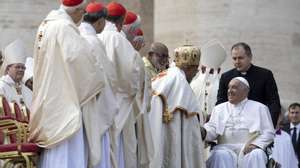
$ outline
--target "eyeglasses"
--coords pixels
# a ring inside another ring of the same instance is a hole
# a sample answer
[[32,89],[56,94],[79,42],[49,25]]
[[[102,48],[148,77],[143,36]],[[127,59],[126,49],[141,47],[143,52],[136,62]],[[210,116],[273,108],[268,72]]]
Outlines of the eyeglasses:
[[155,52],[151,52],[153,53],[161,59],[169,59],[170,58],[168,54],[162,53],[162,54]]
[[17,65],[15,66],[11,66],[15,69],[22,70],[26,70],[26,67],[22,65]]

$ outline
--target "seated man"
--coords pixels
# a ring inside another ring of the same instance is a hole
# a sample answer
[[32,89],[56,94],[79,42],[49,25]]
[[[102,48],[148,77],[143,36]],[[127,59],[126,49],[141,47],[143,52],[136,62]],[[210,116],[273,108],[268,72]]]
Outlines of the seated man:
[[229,82],[228,89],[228,102],[223,103],[216,106],[213,111],[209,122],[204,125],[207,134],[205,140],[210,141],[217,140],[218,145],[213,148],[211,155],[207,161],[207,168],[219,168],[223,167],[234,168],[240,167],[247,168],[261,168],[266,167],[267,161],[267,157],[264,150],[274,139],[274,130],[268,107],[258,102],[247,99],[250,88],[247,80],[241,77],[235,77]]
[[26,57],[25,54],[25,49],[23,44],[20,40],[16,40],[10,44],[4,49],[3,54],[4,59],[3,64],[0,71],[1,75],[3,75],[0,79],[0,95],[4,96],[7,100],[9,102],[16,102],[21,108],[21,106],[25,106],[26,108],[30,109],[32,100],[32,91],[28,88],[26,87],[22,81],[26,67],[25,66]]
[[190,46],[183,46],[185,47],[180,47],[175,50],[175,63],[176,65],[159,74],[153,79],[152,86],[154,95],[151,101],[150,122],[153,139],[154,149],[154,157],[150,164],[150,168],[159,168],[163,167],[170,168],[200,168],[205,167],[202,138],[201,140],[200,126],[203,122],[203,118],[199,108],[198,102],[189,84],[189,83],[195,75],[197,73],[200,59],[200,51],[198,48]]

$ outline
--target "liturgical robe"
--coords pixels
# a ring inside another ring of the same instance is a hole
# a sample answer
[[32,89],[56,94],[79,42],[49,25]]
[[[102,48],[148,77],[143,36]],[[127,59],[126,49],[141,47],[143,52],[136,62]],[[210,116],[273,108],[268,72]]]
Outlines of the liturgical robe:
[[205,167],[204,160],[204,148],[201,136],[200,125],[203,124],[203,118],[199,108],[198,102],[187,80],[183,71],[176,67],[170,67],[168,70],[158,74],[152,83],[152,87],[154,91],[154,95],[151,102],[151,110],[149,114],[154,147],[154,157],[150,164],[152,168],[164,167],[167,168],[201,168]]
[[190,85],[191,85],[192,88],[200,103],[200,107],[203,114],[204,114],[205,119],[206,121],[207,116],[211,114],[212,110],[214,107],[217,100],[217,91],[218,91],[220,75],[218,73],[210,74],[208,70],[204,73],[203,74],[200,70],[198,73],[193,79]]
[[[126,123],[129,130],[132,135],[133,133],[133,124],[135,123],[136,119],[141,111],[137,110],[138,114],[134,113],[133,107],[135,104],[137,99],[143,95],[144,90],[144,86],[145,74],[144,67],[141,56],[139,54],[132,46],[128,40],[118,31],[116,26],[112,22],[107,21],[104,29],[98,36],[105,46],[106,52],[107,57],[111,64],[110,64],[114,70],[107,77],[117,98],[117,102],[119,106],[119,109],[115,118],[112,126],[110,129],[111,137],[112,163],[114,167],[124,167],[125,161],[121,159],[124,158],[124,153],[126,153],[126,158],[130,155],[134,158],[133,153],[119,152],[124,150],[122,145],[128,146],[132,146],[137,143],[135,138],[131,139],[134,141],[127,141],[128,139],[123,137],[122,132]],[[136,162],[136,159],[131,159],[135,162]],[[142,106],[146,105],[142,102]],[[127,144],[127,142],[131,143],[133,144]],[[144,109],[143,107],[139,109]],[[135,165],[137,163],[132,163]]]
[[[102,168],[110,168],[110,151],[109,132],[108,128],[112,125],[113,119],[117,113],[118,107],[115,96],[105,75],[105,86],[97,97],[95,97],[88,102],[82,107],[84,124],[85,128],[87,128],[85,132],[87,137],[88,144],[89,150],[89,167]],[[92,25],[86,22],[82,22],[79,27],[80,33],[89,43],[92,48],[93,55],[95,55],[98,62],[100,66],[98,68],[102,70],[107,74],[111,73],[113,70],[108,59],[106,55],[105,47],[97,36],[96,32]]]
[[[33,99],[31,117],[29,125],[30,133],[30,139],[35,142],[41,147],[46,148],[44,155],[46,165],[42,163],[42,167],[74,167],[79,168],[86,167],[84,159],[85,155],[81,107],[101,91],[105,84],[104,79],[103,70],[99,68],[99,63],[96,58],[92,53],[91,48],[87,41],[81,36],[77,27],[69,15],[62,9],[51,11],[47,17],[43,21],[38,29],[34,49],[34,64]],[[77,152],[71,152],[71,150],[77,150]],[[59,156],[63,153],[64,157]],[[63,160],[63,163],[58,161]]]

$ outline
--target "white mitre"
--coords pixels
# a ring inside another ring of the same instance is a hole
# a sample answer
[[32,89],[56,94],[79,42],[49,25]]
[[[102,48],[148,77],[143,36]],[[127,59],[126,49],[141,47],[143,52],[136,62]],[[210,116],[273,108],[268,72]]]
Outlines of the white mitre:
[[[217,92],[219,85],[220,73],[219,75],[218,70],[227,57],[226,52],[222,44],[219,40],[211,40],[202,47],[201,46],[201,51],[202,55],[200,61],[201,66],[207,67],[206,68],[205,72],[202,72],[201,69],[190,84],[196,96],[200,103],[200,107],[202,110],[202,112],[205,117],[210,114],[217,100]],[[210,74],[210,69],[213,69],[212,74]]]
[[222,43],[218,40],[214,39],[205,44],[202,48],[201,53],[202,53],[201,60],[200,59],[201,65],[202,65],[208,68],[212,68],[216,70],[221,67],[222,64],[225,60],[227,56],[225,49]]
[[20,63],[25,64],[26,60],[25,49],[23,42],[19,39],[18,39],[11,43],[7,46],[5,48],[3,51],[3,63],[0,70],[0,76],[6,75],[5,74],[6,67],[8,66],[8,65]]

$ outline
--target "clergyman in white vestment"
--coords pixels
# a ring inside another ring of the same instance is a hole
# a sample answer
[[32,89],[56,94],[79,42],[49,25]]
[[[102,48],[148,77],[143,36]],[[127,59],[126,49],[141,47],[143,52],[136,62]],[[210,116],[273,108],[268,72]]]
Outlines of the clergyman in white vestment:
[[150,164],[150,168],[205,168],[204,155],[204,149],[200,129],[200,125],[203,124],[203,117],[200,111],[199,103],[190,86],[189,83],[196,73],[199,65],[200,57],[200,51],[198,48],[191,46],[183,46],[175,49],[175,61],[176,65],[160,73],[153,79],[152,86],[154,94],[151,103],[151,110],[149,114],[154,147],[154,156]]
[[219,85],[221,66],[225,60],[226,56],[226,52],[223,46],[220,41],[216,40],[211,40],[201,48],[201,69],[198,73],[193,79],[190,85],[195,93],[200,103],[200,107],[204,116],[206,122],[208,118],[217,101],[217,94]]
[[105,20],[107,13],[105,6],[100,3],[96,2],[90,2],[86,8],[86,13],[83,18],[83,21],[79,27],[80,32],[83,37],[87,40],[92,48],[93,53],[101,64],[98,68],[103,70],[105,73],[105,86],[99,95],[95,97],[88,102],[82,107],[83,115],[84,125],[86,129],[85,133],[87,137],[87,141],[89,149],[89,166],[95,168],[111,168],[110,151],[110,145],[109,132],[108,128],[112,125],[113,119],[116,114],[118,107],[116,103],[116,99],[109,82],[107,80],[106,75],[113,71],[112,67],[107,59],[105,48],[103,44],[97,36],[97,33],[101,33],[105,25]]
[[[103,43],[105,47],[107,57],[111,64],[113,69],[107,76],[113,90],[116,95],[119,108],[118,112],[114,120],[113,124],[110,128],[111,156],[113,167],[117,167],[121,168],[127,165],[131,165],[136,166],[138,161],[136,160],[137,142],[134,125],[137,118],[143,110],[134,111],[134,106],[141,106],[137,109],[146,109],[146,99],[139,99],[143,97],[145,85],[145,71],[141,56],[139,54],[132,46],[128,40],[121,33],[124,18],[126,14],[126,10],[120,3],[112,2],[106,6],[108,13],[107,21],[103,31],[97,36]],[[126,128],[126,134],[123,133],[125,126]]]
[[26,62],[25,50],[24,46],[21,40],[18,39],[11,43],[6,47],[5,48],[3,52],[4,59],[3,64],[0,71],[1,75],[5,75],[0,78],[0,95],[4,96],[8,102],[16,102],[19,106],[20,107],[24,106],[29,109],[30,109],[32,101],[32,91],[28,88],[25,85],[22,80],[24,76],[25,68],[25,60]]
[[52,168],[56,167],[63,168],[83,168],[87,167],[87,153],[83,128],[82,113],[81,107],[101,92],[105,85],[103,69],[98,68],[101,66],[94,55],[90,46],[86,40],[81,36],[76,24],[80,23],[83,15],[86,4],[84,0],[63,0],[60,9],[51,11],[41,24],[38,30],[35,42],[34,53],[34,76],[33,87],[34,87],[31,119],[29,124],[30,136],[31,141],[36,142],[40,147],[45,148],[42,153],[40,159],[40,168]]
[[234,168],[255,168],[253,167],[261,168],[265,167],[267,163],[267,157],[264,151],[267,146],[273,141],[275,132],[272,123],[268,108],[264,105],[258,102],[246,99],[250,88],[247,80],[241,77],[236,77],[231,80],[228,87],[228,99],[229,101],[216,106],[212,112],[210,120],[204,126],[207,131],[206,140],[209,141],[217,140],[218,145],[214,147],[208,160],[207,161],[207,168],[214,168],[227,167]]

